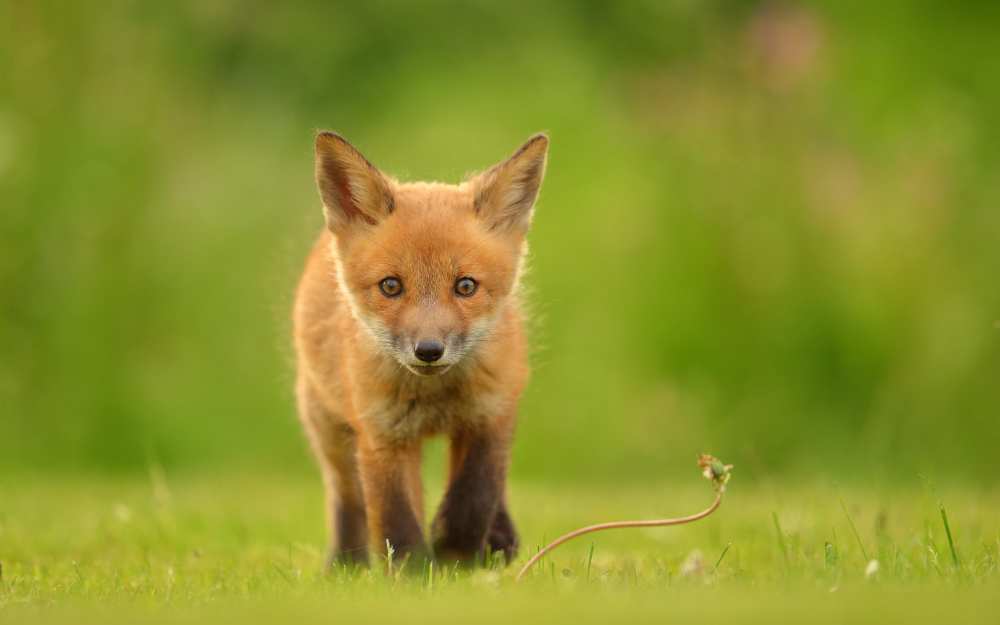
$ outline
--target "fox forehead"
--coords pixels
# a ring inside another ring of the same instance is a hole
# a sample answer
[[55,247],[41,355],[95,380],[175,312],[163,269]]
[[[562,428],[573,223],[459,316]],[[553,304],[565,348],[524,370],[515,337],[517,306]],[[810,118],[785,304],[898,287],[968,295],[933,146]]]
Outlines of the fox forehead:
[[443,286],[442,280],[450,284],[454,278],[465,275],[473,276],[492,291],[502,294],[511,290],[520,263],[522,246],[519,241],[491,232],[475,214],[472,189],[467,184],[453,185],[438,183],[393,184],[394,211],[379,224],[342,242],[341,252],[348,281],[353,288],[366,288],[389,276],[405,278],[411,288],[418,286],[431,290]]

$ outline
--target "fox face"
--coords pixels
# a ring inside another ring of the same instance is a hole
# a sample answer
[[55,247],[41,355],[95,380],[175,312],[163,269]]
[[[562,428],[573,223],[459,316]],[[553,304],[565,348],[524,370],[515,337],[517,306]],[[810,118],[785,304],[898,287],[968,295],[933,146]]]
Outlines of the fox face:
[[506,300],[516,293],[526,247],[525,240],[545,167],[549,139],[537,134],[508,159],[456,186],[438,183],[400,183],[382,173],[339,135],[323,132],[316,139],[316,176],[328,228],[333,234],[332,252],[337,270],[335,288],[339,288],[355,318],[381,351],[414,375],[438,376],[474,357],[477,347],[493,336]]

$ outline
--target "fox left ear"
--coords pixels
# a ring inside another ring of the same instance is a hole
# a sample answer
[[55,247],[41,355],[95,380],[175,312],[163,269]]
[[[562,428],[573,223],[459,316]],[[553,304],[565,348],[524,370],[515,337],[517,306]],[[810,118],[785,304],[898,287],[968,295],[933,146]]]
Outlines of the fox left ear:
[[373,226],[393,212],[394,202],[388,181],[363,155],[340,135],[330,132],[321,132],[316,135],[315,151],[316,182],[323,202],[328,226],[334,233],[344,232],[350,225],[362,223]]
[[541,133],[532,137],[508,159],[494,166],[474,179],[474,205],[477,215],[486,222],[491,230],[515,232],[524,235],[530,225],[534,206],[544,174],[549,141],[546,135]]

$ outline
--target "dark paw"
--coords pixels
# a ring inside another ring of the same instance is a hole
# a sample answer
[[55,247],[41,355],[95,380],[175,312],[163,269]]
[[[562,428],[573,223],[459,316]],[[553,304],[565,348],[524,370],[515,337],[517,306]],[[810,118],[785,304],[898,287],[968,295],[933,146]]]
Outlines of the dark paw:
[[431,525],[432,546],[435,559],[446,564],[458,563],[464,565],[474,564],[481,559],[485,544],[485,522],[480,515],[462,514],[455,514],[446,500]]
[[434,560],[448,564],[458,564],[462,566],[468,566],[473,565],[482,560],[483,541],[470,541],[466,537],[451,535],[443,535],[436,538],[433,544]]
[[325,570],[330,571],[341,568],[345,568],[350,569],[360,567],[364,567],[368,565],[368,556],[366,548],[342,549],[333,548],[329,551],[325,565]]
[[506,564],[508,564],[513,561],[517,554],[519,545],[519,537],[507,512],[505,509],[500,509],[496,516],[487,538],[487,543],[491,553],[495,554],[502,553]]
[[434,541],[434,553],[437,560],[448,563],[458,563],[464,566],[473,566],[479,564],[492,565],[496,558],[502,557],[505,564],[509,564],[516,556],[519,544],[519,538],[508,514],[505,509],[499,509],[484,537],[481,532],[471,531],[466,528],[459,527],[446,530],[442,518],[437,519],[433,527]]

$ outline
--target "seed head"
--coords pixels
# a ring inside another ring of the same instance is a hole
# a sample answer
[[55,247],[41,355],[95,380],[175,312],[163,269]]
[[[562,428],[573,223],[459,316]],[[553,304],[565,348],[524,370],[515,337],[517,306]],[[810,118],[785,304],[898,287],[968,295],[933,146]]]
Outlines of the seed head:
[[711,481],[718,492],[724,492],[726,486],[731,476],[733,465],[728,465],[711,455],[707,454],[702,454],[698,460],[698,464],[705,478]]

